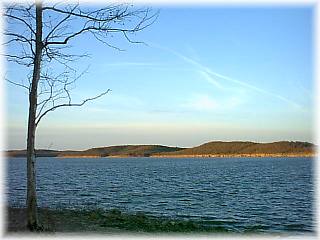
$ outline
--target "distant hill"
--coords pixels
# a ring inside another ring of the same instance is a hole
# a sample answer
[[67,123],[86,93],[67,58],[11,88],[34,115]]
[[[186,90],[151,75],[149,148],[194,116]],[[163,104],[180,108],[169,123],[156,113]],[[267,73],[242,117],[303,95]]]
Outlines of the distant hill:
[[[40,150],[36,150],[36,156],[41,157],[57,157],[59,152],[60,151],[52,150],[48,150],[38,149]],[[10,150],[5,152],[5,155],[11,157],[26,157],[26,150]]]
[[[209,142],[193,148],[187,148],[171,147],[159,145],[127,145],[93,148],[82,151],[67,151],[45,150],[44,149],[36,150],[36,156],[41,157],[147,157],[151,156],[160,157],[204,157],[235,156],[308,156],[315,155],[316,151],[316,145],[306,142],[283,141],[270,143],[260,143],[236,141],[229,142],[215,141],[213,142]],[[12,150],[6,152],[6,155],[12,157],[26,157],[26,150]]]
[[175,147],[171,147],[159,145],[123,145],[121,146],[114,146],[94,148],[83,151],[67,151],[61,152],[60,151],[59,156],[75,156],[80,155],[105,157],[110,156],[149,156],[156,153],[160,154],[163,153],[169,153],[185,149],[183,148]]
[[[74,151],[66,150],[68,151],[45,150],[36,150],[36,156],[41,157],[83,157],[87,156],[94,157],[121,156],[132,156],[130,157],[146,156],[146,157],[156,153],[160,154],[173,152],[185,149],[186,148],[172,147],[165,146],[159,145],[123,145],[121,146],[114,146],[94,148],[82,151]],[[26,150],[12,150],[6,152],[7,156],[14,157],[26,157]]]
[[271,154],[294,155],[313,154],[315,151],[315,145],[307,142],[294,142],[284,141],[269,143],[262,143],[248,142],[234,141],[230,142],[214,141],[195,147],[177,151],[170,154],[179,155],[235,155],[254,155]]

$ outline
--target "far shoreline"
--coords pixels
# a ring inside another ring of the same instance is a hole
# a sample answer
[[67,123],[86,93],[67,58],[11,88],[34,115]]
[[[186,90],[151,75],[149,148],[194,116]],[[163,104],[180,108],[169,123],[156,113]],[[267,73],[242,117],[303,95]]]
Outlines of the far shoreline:
[[[268,158],[266,157],[275,158],[280,158],[285,157],[289,158],[302,157],[309,157],[314,158],[318,157],[318,154],[234,154],[230,155],[226,154],[202,154],[200,155],[159,155],[141,156],[119,155],[104,156],[88,155],[77,155],[45,156],[37,156],[37,158],[49,157],[52,158],[66,158],[64,159],[71,158]],[[26,156],[4,156],[7,158],[26,158]]]
[[57,156],[53,158],[261,158],[270,157],[275,158],[288,157],[292,158],[297,157],[317,157],[317,154],[290,154],[286,155],[276,154],[263,154],[233,155],[216,155],[210,154],[206,155],[205,154],[201,155],[161,155],[141,156],[131,156],[125,155],[105,156]]
[[[317,146],[311,143],[295,141],[283,141],[267,143],[261,143],[237,141],[226,142],[218,141],[211,141],[198,146],[187,148],[177,147],[173,147],[162,145],[120,145],[101,147],[92,148],[85,150],[58,150],[40,149],[36,150],[36,157],[47,157],[70,158],[130,158],[134,157],[169,158],[250,158],[271,157],[275,158],[284,157],[316,157],[318,153],[317,150]],[[27,149],[23,150],[9,150],[4,152],[4,156],[9,157],[27,157]]]

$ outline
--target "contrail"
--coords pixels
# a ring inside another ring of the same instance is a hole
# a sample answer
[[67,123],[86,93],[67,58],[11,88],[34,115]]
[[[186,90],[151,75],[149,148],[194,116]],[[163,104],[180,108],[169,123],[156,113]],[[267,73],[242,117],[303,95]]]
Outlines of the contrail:
[[254,91],[262,93],[266,95],[272,96],[289,104],[297,108],[302,108],[302,106],[280,95],[276,94],[273,93],[257,87],[239,80],[222,75],[212,71],[209,69],[208,68],[209,73],[216,76],[231,82],[238,84]]
[[208,76],[209,75],[214,75],[214,76],[228,81],[242,86],[248,89],[267,95],[271,96],[280,100],[287,103],[296,108],[303,108],[302,106],[280,95],[267,91],[263,89],[247,83],[218,73],[213,71],[209,68],[196,61],[195,60],[184,55],[176,51],[169,48],[158,45],[153,43],[154,44],[149,44],[150,46],[170,52],[186,62],[198,68],[202,74],[208,74],[203,76],[207,77],[206,78],[206,80],[213,84],[221,89],[223,89],[223,88],[220,83],[219,83]]
[[221,85],[216,79],[209,75],[207,71],[199,70],[198,72],[211,84],[215,85],[218,88],[222,90],[223,90],[227,89]]

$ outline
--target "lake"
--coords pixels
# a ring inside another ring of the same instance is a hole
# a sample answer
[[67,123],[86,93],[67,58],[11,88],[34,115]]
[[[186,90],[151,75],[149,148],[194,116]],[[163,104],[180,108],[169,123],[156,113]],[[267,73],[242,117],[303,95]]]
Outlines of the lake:
[[[313,165],[314,159],[308,158],[158,158],[37,158],[37,183],[38,203],[39,207],[60,208],[101,208],[108,209],[117,208],[126,212],[143,212],[150,215],[186,219],[201,220],[205,224],[222,226],[232,231],[239,232],[247,230],[255,230],[265,232],[285,233],[314,232],[314,213],[313,204],[314,194]],[[7,200],[10,206],[25,206],[26,192],[26,158],[10,158],[7,162]]]

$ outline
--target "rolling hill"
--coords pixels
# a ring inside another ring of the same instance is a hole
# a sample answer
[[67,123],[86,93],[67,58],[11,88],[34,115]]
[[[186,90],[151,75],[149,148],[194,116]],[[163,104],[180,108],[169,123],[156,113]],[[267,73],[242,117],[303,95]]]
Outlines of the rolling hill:
[[315,145],[307,142],[294,142],[284,141],[269,143],[242,142],[238,141],[228,142],[215,141],[213,142],[206,143],[196,147],[180,150],[170,154],[178,155],[260,155],[277,154],[288,155],[311,154],[315,152]]
[[[36,150],[36,155],[39,157],[204,157],[235,156],[311,156],[316,154],[316,147],[313,143],[304,142],[282,141],[278,142],[266,143],[244,142],[240,141],[225,142],[219,141],[214,141],[190,148],[183,148],[158,145],[127,145],[93,148],[82,151],[74,151],[66,150],[68,151],[45,150],[44,149]],[[6,152],[6,155],[10,157],[26,157],[26,150],[12,150]]]
[[[36,150],[36,156],[41,157],[83,157],[87,156],[94,157],[121,156],[128,156],[132,157],[137,156],[149,156],[156,153],[160,154],[165,153],[175,152],[176,151],[182,150],[185,148],[163,146],[161,145],[124,145],[120,146],[114,146],[94,148],[82,151],[76,151],[68,150],[64,151],[48,150]],[[26,157],[26,150],[12,150],[6,152],[6,155],[10,157]]]

